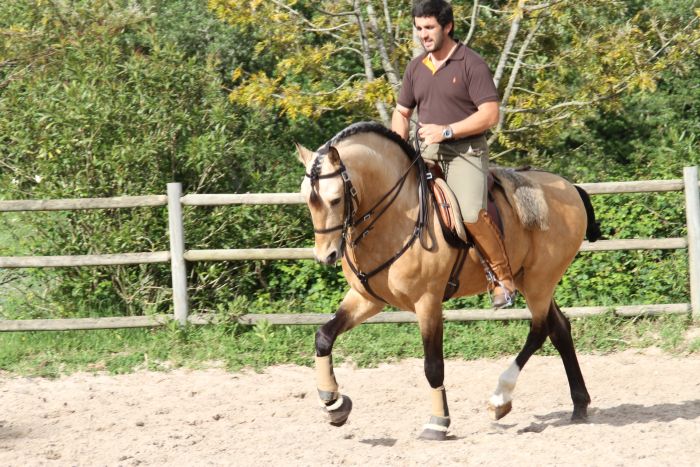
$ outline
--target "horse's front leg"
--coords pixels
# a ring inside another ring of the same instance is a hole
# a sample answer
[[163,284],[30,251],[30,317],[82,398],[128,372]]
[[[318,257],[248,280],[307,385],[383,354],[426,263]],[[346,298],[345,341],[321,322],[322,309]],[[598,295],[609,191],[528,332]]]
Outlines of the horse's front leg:
[[363,322],[380,311],[383,306],[365,299],[352,288],[344,298],[334,316],[317,331],[315,340],[316,356],[315,360],[317,387],[322,407],[328,415],[331,425],[341,426],[346,422],[352,408],[352,402],[349,397],[340,393],[333,369],[332,354],[332,348],[337,337],[344,332]]
[[441,300],[427,300],[430,304],[419,304],[416,308],[416,313],[418,320],[424,348],[424,367],[425,375],[431,388],[431,415],[429,421],[425,426],[419,438],[430,440],[445,440],[450,423],[450,419],[444,384],[443,331],[443,322]]

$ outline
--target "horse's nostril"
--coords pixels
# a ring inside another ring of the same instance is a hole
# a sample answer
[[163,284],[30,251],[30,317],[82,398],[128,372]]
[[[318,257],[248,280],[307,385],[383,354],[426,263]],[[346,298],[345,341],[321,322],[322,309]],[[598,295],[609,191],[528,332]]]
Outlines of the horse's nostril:
[[326,259],[326,263],[328,264],[332,264],[336,262],[337,258],[337,253],[338,252],[334,251],[328,255]]

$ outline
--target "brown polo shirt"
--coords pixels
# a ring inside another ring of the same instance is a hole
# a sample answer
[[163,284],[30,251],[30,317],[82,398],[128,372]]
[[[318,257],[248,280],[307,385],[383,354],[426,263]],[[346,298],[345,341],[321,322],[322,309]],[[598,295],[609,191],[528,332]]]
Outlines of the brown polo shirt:
[[419,122],[425,123],[445,125],[461,121],[477,111],[478,106],[486,102],[499,100],[497,90],[493,82],[492,74],[484,60],[475,52],[460,42],[450,58],[436,72],[426,52],[410,62],[404,74],[402,86],[397,100],[398,104],[410,109],[417,107]]

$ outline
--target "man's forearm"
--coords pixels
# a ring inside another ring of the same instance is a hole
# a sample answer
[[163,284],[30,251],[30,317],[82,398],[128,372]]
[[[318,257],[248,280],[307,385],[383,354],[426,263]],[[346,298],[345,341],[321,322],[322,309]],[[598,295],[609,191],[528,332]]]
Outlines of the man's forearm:
[[497,103],[484,106],[480,106],[479,110],[465,119],[450,125],[454,133],[454,138],[457,139],[484,133],[498,122],[499,111]]

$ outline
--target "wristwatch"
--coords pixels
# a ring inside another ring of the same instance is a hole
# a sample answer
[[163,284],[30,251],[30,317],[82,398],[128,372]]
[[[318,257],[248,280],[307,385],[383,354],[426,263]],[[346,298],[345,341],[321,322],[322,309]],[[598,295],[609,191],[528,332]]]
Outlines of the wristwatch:
[[445,140],[450,139],[454,136],[454,134],[452,128],[448,125],[443,129],[442,134],[442,135]]

